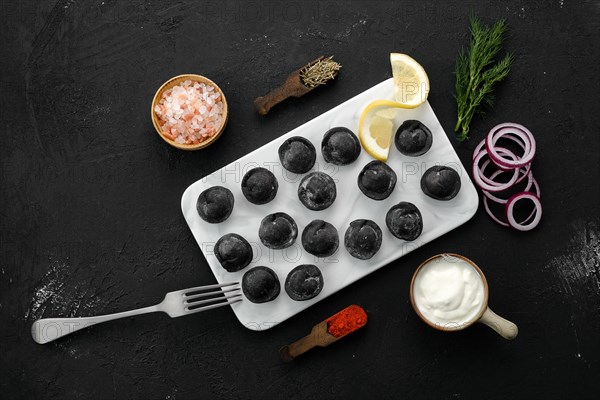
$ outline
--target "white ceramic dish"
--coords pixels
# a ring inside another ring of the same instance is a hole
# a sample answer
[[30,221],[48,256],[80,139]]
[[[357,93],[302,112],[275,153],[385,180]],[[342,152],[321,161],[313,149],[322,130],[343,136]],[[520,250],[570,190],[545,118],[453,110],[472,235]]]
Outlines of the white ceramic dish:
[[[388,165],[396,172],[398,179],[394,192],[384,201],[376,201],[368,198],[357,188],[357,174],[372,158],[363,150],[358,160],[349,165],[340,167],[324,162],[320,149],[323,134],[332,127],[343,126],[357,133],[358,119],[363,108],[374,99],[393,99],[393,82],[390,78],[219,170],[199,180],[187,188],[182,197],[182,211],[189,226],[218,282],[241,281],[243,274],[254,266],[263,265],[272,268],[278,275],[281,285],[281,293],[273,302],[256,304],[246,300],[231,306],[241,324],[252,330],[264,330],[274,326],[376,270],[461,225],[474,215],[478,206],[477,192],[428,102],[413,110],[400,110],[395,121],[394,130],[406,119],[417,119],[429,127],[433,134],[433,147],[423,156],[411,158],[403,155],[392,145]],[[317,159],[313,169],[329,173],[337,184],[337,198],[331,207],[322,211],[310,211],[301,204],[297,196],[297,187],[302,176],[285,171],[280,164],[277,151],[282,142],[293,136],[302,136],[312,141],[317,151]],[[374,220],[384,233],[380,251],[371,260],[358,260],[348,253],[343,244],[343,237],[351,221],[362,218]],[[296,220],[299,232],[298,238],[292,247],[282,250],[269,250],[259,241],[258,230],[262,217],[274,212],[286,212]],[[300,238],[303,228],[315,218],[330,222],[337,228],[340,238],[340,247],[334,255],[325,259],[319,259],[307,253],[302,247]],[[255,259],[242,271],[230,273],[221,267],[213,252],[214,243],[223,235],[232,232],[242,235],[252,244]],[[450,201],[438,201],[424,195],[420,188],[420,176],[429,167],[442,164],[452,167],[460,173],[462,186],[458,195]],[[401,201],[413,202],[420,210],[425,224],[421,236],[412,242],[396,239],[386,227],[385,216],[390,207]],[[296,266],[305,263],[316,264],[323,272],[324,288],[316,298],[302,302],[290,300],[283,287],[288,273]],[[196,210],[196,201],[201,191],[216,185],[228,187],[236,198],[232,215],[224,223],[212,224],[202,221]],[[278,179],[279,190],[275,199],[266,205],[254,205],[247,201],[241,191],[241,179],[247,171],[258,166],[270,169]]]

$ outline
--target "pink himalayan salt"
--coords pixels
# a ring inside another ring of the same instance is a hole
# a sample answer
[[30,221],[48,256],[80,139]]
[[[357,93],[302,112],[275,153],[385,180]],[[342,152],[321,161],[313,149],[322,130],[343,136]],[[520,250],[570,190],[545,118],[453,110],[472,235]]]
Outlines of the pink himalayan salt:
[[220,94],[212,85],[186,80],[178,85],[164,91],[160,100],[154,110],[160,121],[162,134],[169,139],[181,144],[198,144],[216,135],[223,121],[223,103]]

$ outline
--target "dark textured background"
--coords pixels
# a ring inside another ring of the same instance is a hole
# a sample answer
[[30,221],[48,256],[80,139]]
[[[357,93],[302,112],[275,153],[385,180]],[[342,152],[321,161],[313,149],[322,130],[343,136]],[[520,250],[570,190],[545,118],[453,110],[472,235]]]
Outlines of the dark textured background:
[[[0,389],[1,398],[138,398],[142,399],[318,397],[373,398],[591,398],[600,391],[599,155],[600,129],[600,2],[567,0],[523,2],[456,1],[437,5],[433,1],[319,2],[64,1],[0,1],[1,158]],[[253,333],[239,324],[230,309],[222,309],[176,320],[156,314],[98,326],[48,345],[36,345],[28,334],[33,320],[43,316],[80,316],[117,311],[158,302],[167,291],[215,281],[181,214],[178,201],[186,186],[390,76],[388,52],[409,52],[428,70],[432,88],[430,102],[448,133],[455,122],[452,69],[458,49],[467,42],[467,18],[471,9],[488,22],[504,16],[510,25],[506,46],[517,58],[509,79],[499,87],[497,108],[472,125],[472,141],[454,146],[467,165],[474,145],[492,125],[509,120],[523,123],[535,133],[540,148],[533,167],[543,191],[544,215],[541,225],[531,233],[516,233],[494,225],[481,209],[471,221],[271,330]],[[408,284],[415,267],[425,258],[445,250],[466,254],[484,269],[491,288],[490,306],[520,326],[519,338],[509,343],[482,325],[453,335],[435,331],[418,320],[409,303]],[[230,122],[223,137],[206,151],[187,153],[170,148],[154,133],[149,116],[150,99],[157,87],[171,76],[188,72],[204,74],[223,87],[231,106]],[[283,80],[287,73],[321,54],[334,56],[344,65],[339,80],[262,118],[253,111],[252,100]],[[315,350],[292,365],[280,363],[277,348],[308,332],[313,324],[353,302],[366,307],[371,319],[366,329],[329,348]]]

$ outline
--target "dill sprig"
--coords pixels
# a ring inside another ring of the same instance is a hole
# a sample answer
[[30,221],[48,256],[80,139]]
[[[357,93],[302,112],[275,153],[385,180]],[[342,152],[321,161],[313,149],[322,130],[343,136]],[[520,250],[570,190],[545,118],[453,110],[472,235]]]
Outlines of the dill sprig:
[[469,126],[475,113],[484,113],[479,106],[483,104],[491,108],[494,102],[493,88],[494,84],[504,79],[509,73],[513,60],[513,54],[507,54],[498,62],[494,64],[497,55],[502,48],[504,32],[506,28],[505,19],[500,20],[489,26],[482,24],[476,16],[470,16],[470,25],[471,41],[467,50],[461,49],[456,62],[456,76],[455,93],[458,109],[455,130],[458,140],[462,141],[468,138]]

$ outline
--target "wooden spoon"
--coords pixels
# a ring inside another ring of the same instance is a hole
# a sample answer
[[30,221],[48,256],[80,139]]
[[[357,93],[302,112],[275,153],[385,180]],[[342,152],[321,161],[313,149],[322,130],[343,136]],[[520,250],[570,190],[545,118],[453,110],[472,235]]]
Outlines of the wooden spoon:
[[[298,356],[315,347],[326,347],[342,338],[366,325],[367,321],[367,313],[359,306],[355,305],[351,305],[329,318],[319,323],[312,328],[311,333],[291,344],[285,346],[280,349],[280,355],[285,362],[291,362]],[[335,321],[336,317],[341,316],[349,310],[356,310],[360,310],[358,318],[355,318],[352,324],[347,325],[347,332],[339,336],[335,336],[329,333],[328,324],[329,321]]]
[[[300,71],[305,67],[303,67],[291,73],[283,84],[264,96],[259,97],[255,99],[254,103],[257,110],[261,115],[266,115],[272,107],[290,97],[300,97],[316,88],[304,85],[300,76]],[[309,63],[310,66],[326,57],[322,56]]]
[[342,337],[335,337],[327,332],[327,322],[323,321],[313,327],[310,334],[291,344],[285,346],[280,349],[280,355],[285,362],[291,362],[296,357],[317,346],[325,347],[341,338]]

